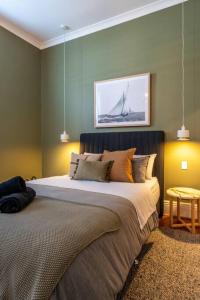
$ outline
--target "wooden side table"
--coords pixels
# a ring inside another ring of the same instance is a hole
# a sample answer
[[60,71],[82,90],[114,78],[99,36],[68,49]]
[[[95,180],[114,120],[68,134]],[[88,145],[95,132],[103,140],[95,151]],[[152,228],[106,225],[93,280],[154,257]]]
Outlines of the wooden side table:
[[[176,188],[171,188],[167,190],[167,195],[169,196],[170,204],[170,226],[174,228],[178,228],[185,227],[194,235],[196,231],[196,227],[200,226],[200,191],[195,189],[190,188],[178,187],[174,187]],[[183,201],[190,202],[191,206],[191,222],[185,222],[180,216],[181,202],[185,202]],[[179,223],[174,223],[173,212],[173,204],[175,200],[177,203],[177,219]],[[197,220],[196,222],[195,215],[195,205],[197,202]]]

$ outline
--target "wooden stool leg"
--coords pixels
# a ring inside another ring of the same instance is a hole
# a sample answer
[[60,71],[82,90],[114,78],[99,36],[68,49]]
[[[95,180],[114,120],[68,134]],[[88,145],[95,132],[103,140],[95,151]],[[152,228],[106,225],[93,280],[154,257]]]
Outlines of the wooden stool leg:
[[173,199],[171,196],[170,201],[170,226],[174,225],[173,224]]
[[177,218],[180,222],[180,198],[177,198]]
[[192,225],[192,234],[195,234],[195,199],[192,199],[191,202],[191,220],[192,222],[191,221]]
[[197,212],[198,222],[200,225],[200,199],[197,199]]

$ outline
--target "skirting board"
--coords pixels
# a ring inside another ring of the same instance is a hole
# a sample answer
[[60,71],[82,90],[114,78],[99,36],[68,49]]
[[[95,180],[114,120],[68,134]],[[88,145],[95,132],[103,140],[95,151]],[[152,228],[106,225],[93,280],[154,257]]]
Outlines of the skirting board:
[[[191,218],[191,204],[186,202],[181,202],[181,216],[187,218]],[[169,200],[164,200],[164,214],[169,215],[169,210],[170,212],[169,205]],[[173,215],[176,216],[177,214],[177,206],[175,201],[174,200],[173,209]],[[197,209],[196,207],[195,217],[197,217]]]

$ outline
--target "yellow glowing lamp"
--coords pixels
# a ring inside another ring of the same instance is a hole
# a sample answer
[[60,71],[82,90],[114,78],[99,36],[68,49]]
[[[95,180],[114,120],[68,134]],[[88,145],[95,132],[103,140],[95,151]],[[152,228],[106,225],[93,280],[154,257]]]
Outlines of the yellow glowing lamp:
[[180,141],[185,141],[190,140],[190,134],[189,130],[186,129],[184,125],[182,125],[181,129],[177,131],[177,139]]
[[67,143],[69,140],[69,136],[66,132],[65,130],[60,136],[60,139],[62,143]]
[[185,90],[185,78],[184,57],[185,46],[184,31],[185,20],[184,15],[184,0],[182,0],[182,4],[181,25],[181,29],[182,47],[181,63],[182,69],[182,124],[183,124],[180,130],[177,131],[177,139],[180,141],[185,141],[190,140],[190,135],[189,130],[186,129],[184,125],[185,117],[185,94],[184,96]]

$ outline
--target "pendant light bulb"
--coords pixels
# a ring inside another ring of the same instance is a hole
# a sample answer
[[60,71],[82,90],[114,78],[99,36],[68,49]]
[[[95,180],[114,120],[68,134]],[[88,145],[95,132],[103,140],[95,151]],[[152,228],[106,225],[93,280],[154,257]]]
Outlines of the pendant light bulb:
[[182,125],[181,129],[177,131],[177,139],[180,141],[185,141],[190,140],[190,134],[189,130],[186,129],[184,125]]
[[180,130],[177,131],[177,140],[182,141],[190,140],[190,134],[189,130],[186,129],[184,125],[185,121],[185,75],[184,60],[185,56],[184,55],[185,48],[184,29],[185,22],[184,17],[184,0],[182,0],[181,15],[181,30],[182,48],[181,57],[182,75],[182,124],[183,124]]
[[67,143],[69,140],[69,136],[66,132],[65,130],[60,136],[60,139],[62,143]]
[[69,135],[66,131],[65,129],[66,127],[66,98],[65,81],[66,75],[65,66],[66,55],[65,52],[66,34],[66,31],[70,29],[68,26],[64,25],[60,25],[60,26],[64,31],[65,32],[64,37],[63,54],[63,62],[64,66],[63,71],[63,96],[64,112],[64,130],[62,134],[60,135],[60,139],[62,143],[67,143],[69,140]]

